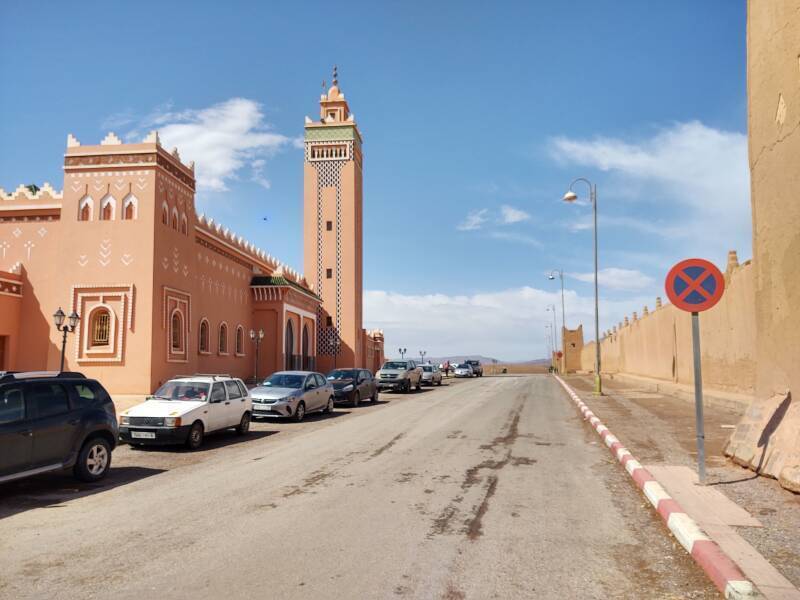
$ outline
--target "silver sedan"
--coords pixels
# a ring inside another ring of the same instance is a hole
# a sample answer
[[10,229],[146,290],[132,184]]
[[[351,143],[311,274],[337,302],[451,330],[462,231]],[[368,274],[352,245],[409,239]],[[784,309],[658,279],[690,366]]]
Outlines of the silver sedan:
[[333,386],[320,373],[305,371],[284,371],[275,373],[269,377],[259,386],[251,390],[251,394],[253,405],[253,417],[271,417],[291,419],[302,421],[306,414],[319,411],[330,414],[334,409],[334,393]]

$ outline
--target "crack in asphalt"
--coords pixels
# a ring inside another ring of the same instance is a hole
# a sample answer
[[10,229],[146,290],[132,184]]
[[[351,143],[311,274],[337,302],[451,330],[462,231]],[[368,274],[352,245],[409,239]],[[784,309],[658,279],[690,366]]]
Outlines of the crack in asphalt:
[[374,458],[380,455],[384,452],[389,449],[394,445],[395,445],[397,441],[404,437],[405,433],[400,433],[390,440],[388,443],[374,451],[370,457],[370,458]]

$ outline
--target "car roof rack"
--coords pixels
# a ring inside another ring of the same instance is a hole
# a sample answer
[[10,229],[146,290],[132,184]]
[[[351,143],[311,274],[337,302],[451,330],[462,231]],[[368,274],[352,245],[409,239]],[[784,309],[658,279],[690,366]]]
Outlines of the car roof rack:
[[209,377],[214,379],[219,378],[234,378],[230,374],[218,373],[196,373],[192,374],[183,374],[174,376],[175,379],[180,378],[205,377]]
[[4,381],[19,380],[42,378],[61,378],[84,379],[86,378],[84,374],[79,372],[61,371],[63,372],[53,371],[29,371],[25,372],[13,371],[9,371],[0,375],[0,382]]

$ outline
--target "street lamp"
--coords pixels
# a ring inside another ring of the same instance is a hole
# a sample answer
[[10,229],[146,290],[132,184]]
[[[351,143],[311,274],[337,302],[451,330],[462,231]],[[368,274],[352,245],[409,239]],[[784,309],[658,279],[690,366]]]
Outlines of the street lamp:
[[81,317],[74,311],[67,318],[69,323],[63,324],[66,316],[61,307],[59,307],[57,311],[53,315],[53,320],[57,330],[63,333],[60,366],[60,372],[64,372],[65,351],[67,336],[68,333],[74,332]]
[[402,360],[407,352],[407,348],[399,348],[398,351],[401,356],[401,358]]
[[558,270],[552,270],[548,276],[548,279],[552,281],[556,279],[556,275],[559,277],[561,284],[562,315],[562,347],[563,345],[563,333],[565,329],[565,310],[564,289],[564,285],[563,268]]
[[584,178],[576,178],[570,185],[568,191],[564,194],[563,199],[565,202],[572,203],[578,198],[576,193],[572,189],[576,183],[581,182],[587,184],[589,191],[589,196],[593,211],[593,231],[594,253],[594,281],[595,303],[595,345],[596,349],[595,362],[595,394],[602,395],[602,385],[600,373],[601,363],[601,355],[599,329],[599,306],[598,283],[598,241],[597,218],[597,194],[596,185]]
[[248,332],[251,339],[255,344],[254,371],[254,379],[257,384],[258,380],[257,372],[260,353],[260,345],[265,335],[263,329],[259,329],[258,332],[252,329]]
[[419,352],[421,359],[421,363],[424,363],[424,359],[427,353],[426,351],[421,351]]
[[[553,340],[554,352],[557,351],[558,345],[558,339],[556,321],[556,308],[554,304],[551,304],[546,307],[546,311],[553,313],[553,335],[554,339]],[[563,340],[563,332],[562,334],[562,342]]]

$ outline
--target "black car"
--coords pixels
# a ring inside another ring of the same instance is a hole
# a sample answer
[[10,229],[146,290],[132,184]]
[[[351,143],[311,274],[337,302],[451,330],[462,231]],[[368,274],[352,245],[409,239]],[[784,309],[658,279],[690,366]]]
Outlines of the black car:
[[336,369],[327,374],[327,380],[333,385],[334,391],[334,403],[340,403],[347,402],[353,406],[357,406],[361,400],[369,399],[373,402],[377,402],[379,396],[379,392],[373,376],[369,370],[352,368],[347,368],[343,369]]
[[466,360],[465,362],[471,366],[473,371],[473,375],[476,377],[483,377],[483,368],[479,360]]
[[46,472],[71,468],[78,479],[90,482],[99,480],[107,475],[111,462],[111,454],[117,443],[118,427],[114,405],[109,395],[100,383],[79,373],[58,373],[32,372],[28,373],[8,373],[0,376],[0,483]]

